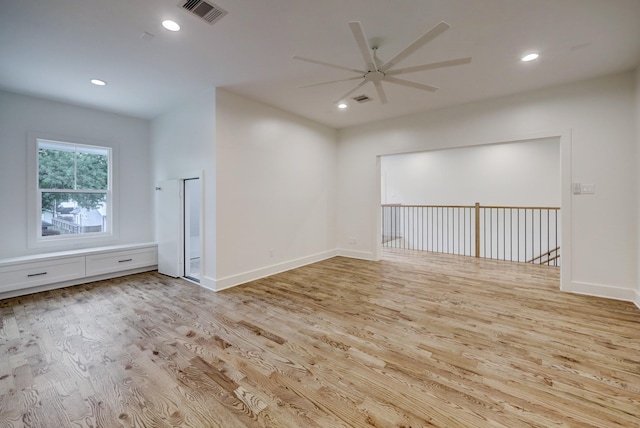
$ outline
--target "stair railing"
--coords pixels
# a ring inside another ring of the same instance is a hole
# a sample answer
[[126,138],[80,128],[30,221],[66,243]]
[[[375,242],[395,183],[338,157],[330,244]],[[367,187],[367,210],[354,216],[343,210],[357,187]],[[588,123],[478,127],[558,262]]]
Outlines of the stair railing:
[[400,248],[462,255],[512,261],[536,263],[558,266],[560,255],[560,228],[559,207],[483,206],[477,203],[473,205],[410,205],[388,204],[382,205],[382,241],[384,247]]

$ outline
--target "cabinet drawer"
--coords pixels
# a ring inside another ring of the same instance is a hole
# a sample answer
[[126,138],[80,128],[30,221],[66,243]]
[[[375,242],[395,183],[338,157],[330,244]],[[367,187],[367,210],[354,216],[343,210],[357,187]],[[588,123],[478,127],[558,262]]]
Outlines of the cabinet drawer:
[[143,249],[129,250],[90,255],[86,256],[86,276],[91,276],[145,267],[157,265],[157,248],[141,248]]
[[24,263],[8,266],[0,267],[0,292],[10,291],[64,281],[85,277],[85,257],[71,257],[52,260]]

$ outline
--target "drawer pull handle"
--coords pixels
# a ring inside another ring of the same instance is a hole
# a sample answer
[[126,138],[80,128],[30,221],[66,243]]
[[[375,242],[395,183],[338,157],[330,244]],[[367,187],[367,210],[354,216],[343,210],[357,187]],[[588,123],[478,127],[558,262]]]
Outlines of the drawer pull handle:
[[28,274],[27,277],[33,277],[38,276],[45,275],[48,273],[46,272],[40,272],[42,273]]
[[119,260],[119,263],[128,262],[132,261],[133,259],[130,258],[130,259]]

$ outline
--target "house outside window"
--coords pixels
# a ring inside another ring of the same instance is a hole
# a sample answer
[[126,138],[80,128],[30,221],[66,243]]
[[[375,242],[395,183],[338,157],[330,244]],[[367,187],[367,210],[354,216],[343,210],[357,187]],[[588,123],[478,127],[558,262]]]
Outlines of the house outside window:
[[37,193],[36,210],[39,214],[40,226],[38,230],[37,241],[65,240],[84,237],[112,236],[112,149],[108,147],[94,146],[42,139],[37,139]]

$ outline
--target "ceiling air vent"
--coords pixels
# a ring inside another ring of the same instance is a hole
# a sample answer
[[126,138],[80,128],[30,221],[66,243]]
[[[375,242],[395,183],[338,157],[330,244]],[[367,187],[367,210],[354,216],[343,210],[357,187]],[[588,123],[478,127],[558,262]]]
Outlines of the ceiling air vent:
[[227,12],[221,8],[208,2],[201,0],[184,0],[180,2],[179,6],[197,16],[212,25],[227,14]]
[[357,96],[351,98],[359,103],[363,103],[373,100],[365,94]]

